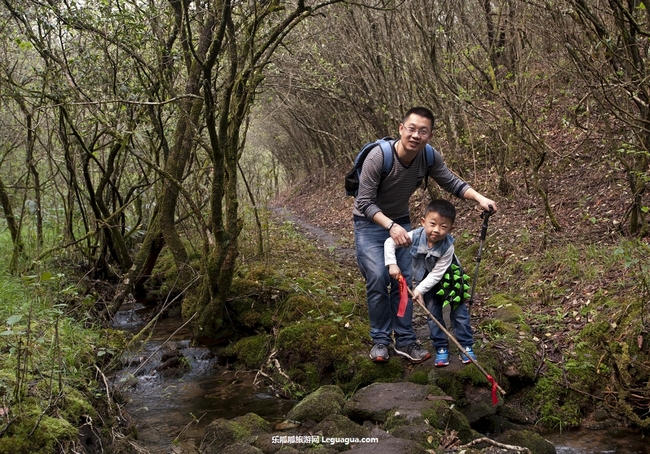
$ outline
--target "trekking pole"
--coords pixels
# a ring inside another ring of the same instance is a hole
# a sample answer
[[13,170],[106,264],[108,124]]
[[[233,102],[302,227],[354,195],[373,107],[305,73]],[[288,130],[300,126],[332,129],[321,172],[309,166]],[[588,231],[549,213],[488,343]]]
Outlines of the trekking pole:
[[471,292],[469,300],[467,302],[469,311],[474,301],[475,289],[478,277],[479,266],[482,256],[483,243],[486,237],[489,216],[494,212],[492,206],[489,206],[490,210],[483,211],[481,215],[483,222],[481,230],[480,237],[479,247],[476,259],[476,265],[471,288]]
[[[445,334],[459,349],[462,353],[464,349],[451,333],[438,321],[426,307],[424,304],[418,301],[418,303],[425,311],[431,320],[433,320],[438,326]],[[505,391],[498,384],[482,367],[478,362],[474,360],[468,355],[466,355],[470,360],[484,375],[488,381],[492,384],[493,388],[493,404],[496,396],[494,389],[498,389],[505,397]],[[411,289],[407,287],[409,294],[413,300],[413,293]]]

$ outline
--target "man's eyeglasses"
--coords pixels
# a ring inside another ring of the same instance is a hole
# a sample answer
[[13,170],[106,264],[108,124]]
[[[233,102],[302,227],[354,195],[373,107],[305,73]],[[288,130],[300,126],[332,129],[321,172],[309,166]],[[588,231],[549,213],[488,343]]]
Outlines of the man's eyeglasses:
[[414,135],[417,132],[419,136],[427,136],[431,133],[430,132],[429,130],[425,128],[417,129],[412,126],[408,126],[410,127],[404,127],[404,131],[410,136]]

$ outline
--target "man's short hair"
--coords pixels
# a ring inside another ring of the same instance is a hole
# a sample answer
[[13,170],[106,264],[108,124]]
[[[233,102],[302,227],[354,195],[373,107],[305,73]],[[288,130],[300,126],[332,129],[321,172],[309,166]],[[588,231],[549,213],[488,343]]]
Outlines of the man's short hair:
[[450,219],[452,222],[452,226],[455,221],[456,215],[456,210],[454,205],[450,202],[446,200],[442,199],[433,199],[428,205],[425,212],[425,215],[431,212],[437,213],[441,216]]
[[434,125],[434,116],[431,110],[425,107],[417,106],[419,107],[414,107],[408,110],[403,118],[402,123],[404,123],[410,115],[414,114],[424,118],[430,119],[432,129]]

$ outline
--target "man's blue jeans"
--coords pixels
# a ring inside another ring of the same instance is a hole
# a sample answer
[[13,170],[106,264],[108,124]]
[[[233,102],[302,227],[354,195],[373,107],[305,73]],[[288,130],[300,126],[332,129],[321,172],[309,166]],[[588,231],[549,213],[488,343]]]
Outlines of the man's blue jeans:
[[[457,308],[450,311],[450,320],[452,324],[455,337],[462,347],[472,346],[474,342],[469,313],[466,305],[463,301]],[[424,294],[425,305],[435,318],[441,323],[443,327],[447,328],[443,317],[443,301],[434,293],[431,291]],[[430,320],[427,321],[430,331],[430,338],[435,348],[448,348],[449,341],[446,335],[434,321]]]
[[[399,302],[399,283],[391,278],[384,263],[384,242],[389,236],[388,231],[381,226],[370,221],[354,219],[355,242],[358,266],[366,282],[367,301],[370,325],[370,335],[374,343],[392,344],[391,334],[394,332],[396,348],[404,347],[415,342],[416,337],[412,324],[412,312],[413,304],[410,297],[404,317],[397,317]],[[412,259],[408,248],[396,248],[396,254],[397,264],[410,288],[411,283],[412,269]],[[400,225],[408,231],[412,230],[409,222]],[[390,283],[390,295],[388,289]]]

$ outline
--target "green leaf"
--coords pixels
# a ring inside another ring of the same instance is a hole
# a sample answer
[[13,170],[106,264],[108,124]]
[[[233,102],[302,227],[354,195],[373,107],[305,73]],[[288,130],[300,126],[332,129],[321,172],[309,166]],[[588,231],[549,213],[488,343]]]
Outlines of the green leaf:
[[12,326],[19,322],[22,319],[23,315],[21,314],[11,315],[7,320],[7,325]]

